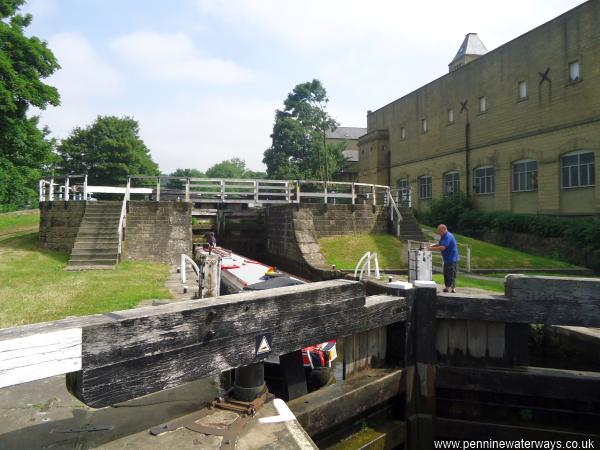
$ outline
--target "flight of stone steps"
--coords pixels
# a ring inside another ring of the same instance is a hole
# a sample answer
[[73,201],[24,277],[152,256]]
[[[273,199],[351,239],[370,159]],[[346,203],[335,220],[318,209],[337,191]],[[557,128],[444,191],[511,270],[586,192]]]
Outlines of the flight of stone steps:
[[121,202],[88,202],[78,232],[68,265],[66,270],[101,269],[112,269],[118,261],[118,227],[122,205]]
[[400,207],[399,210],[401,215],[403,219],[400,224],[400,239],[405,240],[426,241],[426,238],[421,230],[419,225],[414,216],[412,209],[407,207]]

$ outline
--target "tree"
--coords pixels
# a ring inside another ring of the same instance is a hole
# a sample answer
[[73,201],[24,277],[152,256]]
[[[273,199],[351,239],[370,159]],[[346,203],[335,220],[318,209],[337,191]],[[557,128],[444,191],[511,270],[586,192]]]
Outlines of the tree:
[[335,129],[339,124],[325,111],[328,100],[326,90],[318,79],[297,85],[284,102],[284,109],[276,111],[271,147],[265,151],[263,161],[267,166],[267,174],[270,178],[289,179],[314,179],[329,180],[342,170],[345,162],[342,152],[344,144],[330,144],[326,142],[326,131]]
[[130,117],[99,116],[93,124],[85,128],[75,128],[68,138],[64,139],[57,148],[58,153],[61,159],[60,164],[61,171],[67,174],[88,174],[88,183],[98,185],[124,185],[128,175],[159,175],[158,165],[152,161],[149,150],[139,136],[139,126],[136,120]]
[[[196,169],[189,169],[191,168],[182,169],[180,168],[171,173],[169,176],[173,177],[194,178],[203,178],[206,176],[202,172]],[[174,189],[183,189],[184,183],[182,180],[168,180],[167,184],[167,188]]]
[[209,168],[206,172],[206,176],[210,178],[237,178],[258,179],[265,178],[266,174],[263,172],[255,172],[248,169],[244,160],[237,158],[231,158],[233,159],[226,160],[216,164]]
[[39,179],[51,164],[53,141],[47,139],[48,129],[39,130],[37,117],[27,117],[27,111],[31,105],[44,110],[48,105],[58,106],[59,102],[59,94],[55,88],[46,84],[42,80],[61,68],[45,42],[36,37],[28,37],[24,35],[24,29],[30,25],[32,18],[31,14],[24,15],[17,13],[25,0],[0,0],[0,205],[0,209],[7,209],[9,205],[20,206],[36,198],[35,190]]

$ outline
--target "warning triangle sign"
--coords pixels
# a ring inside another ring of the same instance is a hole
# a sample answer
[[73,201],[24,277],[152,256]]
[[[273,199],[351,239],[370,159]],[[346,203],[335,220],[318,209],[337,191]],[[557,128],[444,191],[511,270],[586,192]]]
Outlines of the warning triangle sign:
[[271,350],[271,346],[270,346],[266,336],[262,336],[262,338],[258,346],[256,353],[256,355],[264,354],[265,353],[269,353]]

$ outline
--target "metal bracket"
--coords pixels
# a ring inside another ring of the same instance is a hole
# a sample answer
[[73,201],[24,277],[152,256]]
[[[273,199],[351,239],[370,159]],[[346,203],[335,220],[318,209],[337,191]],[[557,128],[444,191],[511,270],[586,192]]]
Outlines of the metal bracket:
[[[220,397],[211,402],[210,406],[192,415],[153,428],[149,431],[153,436],[158,436],[181,428],[185,428],[192,431],[208,435],[222,436],[221,447],[222,450],[234,449],[241,434],[246,424],[253,418],[256,413],[264,404],[266,400],[268,392],[266,388],[256,399],[251,402],[244,402],[229,398]],[[218,409],[236,413],[238,416],[228,427],[219,427],[199,424],[198,421],[215,413]]]

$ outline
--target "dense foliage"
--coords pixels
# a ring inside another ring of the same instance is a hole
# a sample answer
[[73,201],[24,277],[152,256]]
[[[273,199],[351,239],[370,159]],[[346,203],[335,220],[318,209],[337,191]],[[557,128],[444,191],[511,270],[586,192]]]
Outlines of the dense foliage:
[[129,117],[99,116],[93,124],[85,128],[75,128],[69,137],[61,141],[57,149],[60,159],[59,165],[61,173],[78,174],[87,174],[89,184],[100,185],[116,186],[125,184],[128,175],[159,175],[158,165],[151,159],[149,150],[139,136],[139,126],[136,120]]
[[211,178],[221,178],[254,179],[264,179],[267,175],[263,172],[257,172],[249,170],[246,165],[245,161],[239,158],[231,158],[233,159],[226,160],[216,164],[209,168],[206,172],[206,177]]
[[263,161],[267,166],[267,177],[274,179],[307,179],[330,180],[343,170],[345,161],[342,152],[345,144],[331,144],[326,142],[326,131],[337,128],[338,124],[327,112],[326,107],[328,100],[326,91],[319,80],[314,80],[297,85],[287,97],[284,103],[284,109],[276,111],[272,136],[272,146],[265,151]]
[[519,214],[508,212],[486,212],[475,209],[471,200],[463,195],[447,197],[432,200],[430,209],[419,216],[420,220],[433,227],[443,222],[451,229],[468,236],[481,237],[488,231],[493,231],[500,234],[508,232],[523,233],[542,238],[560,238],[573,250],[567,254],[558,255],[571,262],[584,265],[600,272],[600,220],[591,218],[576,218],[530,214]]
[[28,37],[23,33],[32,21],[32,16],[19,14],[20,7],[24,4],[24,0],[0,0],[0,211],[12,209],[35,202],[37,182],[52,161],[52,142],[47,139],[48,130],[39,130],[37,117],[28,117],[27,112],[31,106],[44,109],[49,105],[59,105],[59,94],[55,88],[46,84],[42,81],[59,68],[59,64],[45,42],[36,37]]

